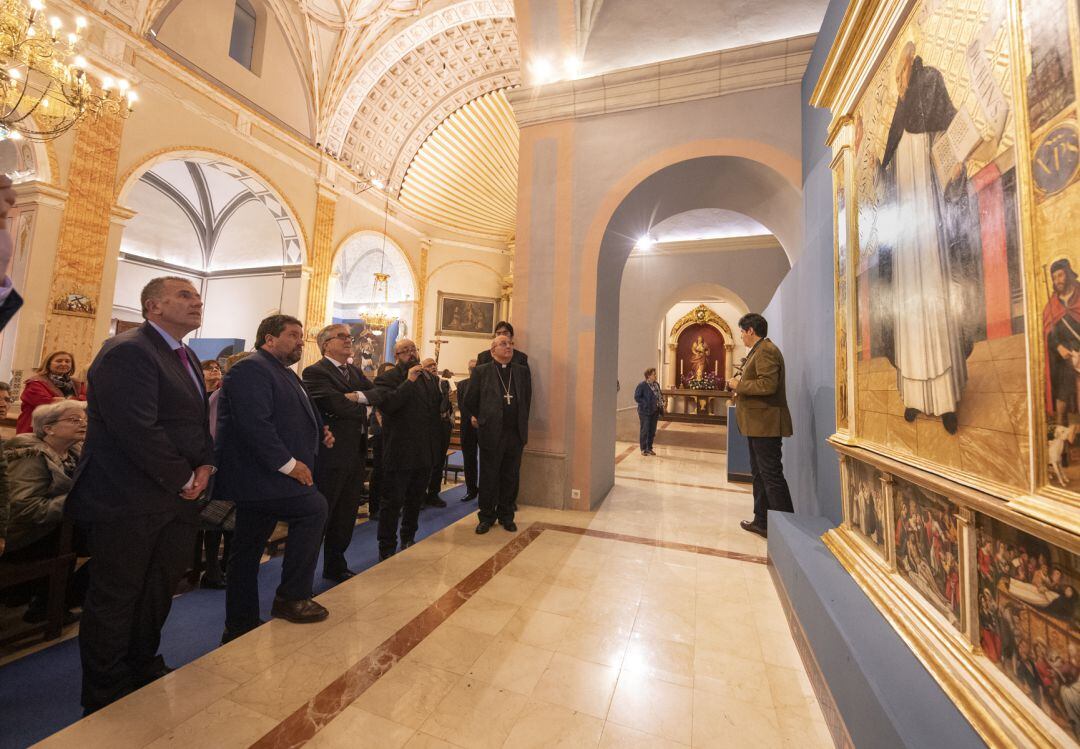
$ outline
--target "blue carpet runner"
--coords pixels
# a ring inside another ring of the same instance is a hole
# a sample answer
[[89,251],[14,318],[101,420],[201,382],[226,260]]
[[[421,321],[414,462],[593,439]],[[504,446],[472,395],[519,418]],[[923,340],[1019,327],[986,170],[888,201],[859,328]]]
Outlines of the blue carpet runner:
[[[0,745],[5,749],[27,747],[79,720],[83,713],[79,702],[81,674],[77,639],[70,639],[29,655],[0,668]],[[176,668],[195,660],[218,647],[224,624],[224,591],[196,589],[175,598],[162,638],[161,652],[167,664]],[[464,503],[459,500],[466,494],[463,483],[440,494],[449,506],[445,508],[425,507],[420,516],[419,540],[439,531],[476,510],[476,501]],[[347,556],[350,569],[358,573],[378,564],[376,523],[367,522],[356,528]],[[259,581],[263,618],[268,619],[275,589],[279,581],[282,559],[279,555],[261,565]],[[316,595],[334,586],[321,577],[321,554],[315,580]]]

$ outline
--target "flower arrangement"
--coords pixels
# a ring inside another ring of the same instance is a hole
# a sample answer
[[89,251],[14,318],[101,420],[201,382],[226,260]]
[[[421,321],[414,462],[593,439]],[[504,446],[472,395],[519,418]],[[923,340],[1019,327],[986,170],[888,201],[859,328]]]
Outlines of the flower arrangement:
[[684,387],[694,390],[719,390],[723,389],[722,382],[712,373],[705,372],[700,379],[695,379],[692,374],[685,374],[681,383]]

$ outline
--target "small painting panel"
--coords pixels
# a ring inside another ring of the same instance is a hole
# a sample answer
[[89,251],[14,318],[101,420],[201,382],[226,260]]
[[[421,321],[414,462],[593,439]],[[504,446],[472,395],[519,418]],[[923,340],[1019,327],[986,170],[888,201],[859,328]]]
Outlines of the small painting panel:
[[499,308],[499,299],[443,293],[439,291],[437,314],[437,335],[451,335],[489,338],[493,335]]
[[1080,609],[1077,604],[1080,587],[1080,558],[1043,540],[988,517],[980,516],[977,534],[980,643],[983,653],[1045,713],[1074,738],[1080,740]]
[[927,601],[956,627],[960,626],[961,597],[958,540],[958,527],[955,505],[943,496],[897,477],[894,481],[894,514],[897,567],[900,574],[919,591]]
[[885,495],[881,472],[876,467],[851,459],[850,466],[850,487],[851,527],[884,556],[885,552],[885,526],[887,522]]

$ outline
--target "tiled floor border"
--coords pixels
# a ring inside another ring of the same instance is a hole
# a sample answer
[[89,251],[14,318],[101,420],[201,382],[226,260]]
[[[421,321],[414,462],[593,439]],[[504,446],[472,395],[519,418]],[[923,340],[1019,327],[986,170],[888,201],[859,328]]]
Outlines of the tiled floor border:
[[714,548],[640,537],[599,530],[540,522],[534,522],[487,560],[389,638],[374,649],[252,745],[252,749],[282,749],[302,746],[350,705],[466,602],[510,562],[546,530],[554,531],[726,558],[751,563],[768,564],[765,557]]

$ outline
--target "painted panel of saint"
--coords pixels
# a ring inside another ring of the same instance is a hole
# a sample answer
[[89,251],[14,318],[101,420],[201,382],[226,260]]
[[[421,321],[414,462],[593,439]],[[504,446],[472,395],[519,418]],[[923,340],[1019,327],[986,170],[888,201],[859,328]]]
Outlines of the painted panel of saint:
[[1040,333],[1035,343],[1042,377],[1033,375],[1032,382],[1040,382],[1045,432],[1043,465],[1049,486],[1080,493],[1080,349],[1080,284],[1077,279],[1080,257],[1075,239],[1080,222],[1080,131],[1077,124],[1077,78],[1073,59],[1080,42],[1072,0],[1026,0],[1022,5],[1025,75],[1030,135],[1029,149],[1032,179],[1033,213],[1031,257],[1037,282],[1032,290],[1041,313]]
[[897,564],[898,571],[929,602],[955,626],[959,627],[961,599],[957,520],[955,516],[956,506],[944,497],[897,477],[894,484],[894,520]]
[[985,516],[980,516],[977,535],[980,643],[983,653],[1033,700],[1037,706],[1073,737],[1080,740],[1080,571],[1080,558],[1054,545]]
[[884,556],[885,550],[885,539],[886,509],[884,491],[880,471],[874,467],[867,464],[852,460],[850,466],[851,526]]
[[1003,3],[994,1],[942,0],[917,4],[856,110],[854,137],[859,245],[856,272],[857,437],[990,482],[1020,488],[1028,484],[1023,280],[1018,233],[1009,40]]

